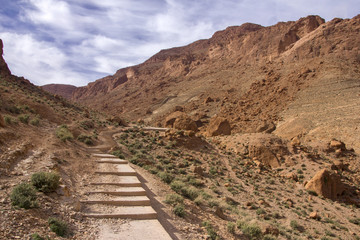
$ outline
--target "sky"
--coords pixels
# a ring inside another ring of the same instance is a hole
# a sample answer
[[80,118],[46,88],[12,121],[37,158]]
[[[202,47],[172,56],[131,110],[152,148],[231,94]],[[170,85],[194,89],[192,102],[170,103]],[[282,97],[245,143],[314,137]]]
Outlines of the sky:
[[77,86],[82,86],[97,79],[114,74],[118,69],[138,64],[143,62],[162,49],[186,45],[200,39],[210,38],[214,32],[224,29],[229,26],[234,26],[249,22],[268,26],[273,25],[280,21],[294,21],[309,15],[318,15],[328,21],[336,17],[345,18],[351,18],[360,13],[360,0],[198,0],[19,0],[0,0],[0,37],[4,44],[4,57],[10,69],[14,75],[23,76],[38,86],[53,83],[71,84]]

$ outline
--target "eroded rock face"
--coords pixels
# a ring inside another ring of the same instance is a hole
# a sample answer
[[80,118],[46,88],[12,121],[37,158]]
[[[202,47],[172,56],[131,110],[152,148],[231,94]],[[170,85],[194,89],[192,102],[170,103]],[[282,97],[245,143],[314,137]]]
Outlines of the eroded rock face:
[[230,135],[231,133],[231,127],[229,122],[226,118],[220,117],[215,117],[211,119],[209,124],[207,128],[207,135],[210,136],[226,135]]
[[5,125],[4,119],[2,115],[0,113],[0,127],[4,127]]
[[180,111],[176,111],[172,113],[166,117],[164,123],[164,127],[172,128],[176,119],[181,117],[185,115],[186,114]]
[[12,74],[11,73],[5,61],[2,56],[3,54],[3,43],[1,39],[0,40],[0,74],[8,75]]
[[335,200],[343,194],[345,190],[345,186],[344,185],[341,181],[339,176],[333,172],[326,169],[323,169],[316,173],[315,175],[305,186],[306,189],[314,191],[318,194],[330,199]]

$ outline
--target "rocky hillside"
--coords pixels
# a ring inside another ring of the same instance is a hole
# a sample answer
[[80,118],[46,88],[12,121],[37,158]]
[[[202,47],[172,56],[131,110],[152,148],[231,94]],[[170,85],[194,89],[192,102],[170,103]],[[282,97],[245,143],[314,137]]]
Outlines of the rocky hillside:
[[358,113],[360,109],[359,87],[360,73],[358,68],[360,61],[359,49],[360,43],[360,16],[349,19],[334,19],[326,23],[320,16],[309,16],[296,21],[284,22],[268,27],[248,23],[216,32],[210,39],[197,41],[187,46],[161,51],[142,64],[118,70],[114,75],[103,78],[75,90],[73,94],[73,100],[113,114],[120,114],[133,121],[141,119],[152,124],[164,125],[164,118],[174,111],[174,107],[178,106],[205,130],[210,118],[216,115],[224,117],[229,121],[233,132],[245,133],[258,131],[269,125],[277,126],[276,133],[286,138],[291,139],[298,136],[304,140],[339,138],[360,152],[359,138],[360,134]]
[[70,100],[72,97],[73,92],[74,92],[77,87],[72,85],[62,84],[49,84],[42,86],[42,89],[49,92],[63,97]]

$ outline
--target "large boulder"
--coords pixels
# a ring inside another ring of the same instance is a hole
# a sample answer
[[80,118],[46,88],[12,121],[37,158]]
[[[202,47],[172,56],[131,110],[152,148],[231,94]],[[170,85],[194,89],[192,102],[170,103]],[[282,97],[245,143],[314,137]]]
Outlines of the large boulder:
[[231,127],[229,121],[225,118],[216,116],[211,119],[207,128],[207,135],[211,137],[211,136],[226,135],[230,135],[231,133]]
[[344,193],[345,189],[344,185],[341,181],[340,176],[331,171],[327,170],[328,169],[324,169],[319,171],[314,175],[314,176],[305,186],[306,189],[316,192],[318,194],[330,199],[335,200]]
[[182,116],[178,118],[174,121],[173,128],[180,130],[190,130],[196,132],[198,129],[196,122],[186,115],[182,115]]
[[280,167],[280,165],[281,165],[279,160],[275,153],[268,147],[263,145],[251,145],[248,147],[249,153],[249,157],[254,159],[255,158],[259,160],[262,164],[274,168]]
[[187,115],[184,112],[180,111],[176,111],[172,113],[166,117],[164,123],[164,127],[173,128],[174,123],[176,119],[185,115]]
[[165,127],[178,129],[179,130],[186,130],[197,131],[198,129],[196,122],[189,117],[188,115],[183,112],[177,111],[176,111],[172,113],[167,117],[166,118],[164,124]]

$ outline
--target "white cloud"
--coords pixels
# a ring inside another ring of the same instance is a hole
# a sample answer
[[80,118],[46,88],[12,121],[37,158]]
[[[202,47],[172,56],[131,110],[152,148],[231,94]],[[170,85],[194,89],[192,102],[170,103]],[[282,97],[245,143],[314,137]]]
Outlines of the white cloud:
[[83,84],[87,82],[85,78],[79,74],[75,73],[68,68],[67,64],[69,61],[68,57],[59,49],[46,42],[35,40],[31,35],[27,34],[22,35],[14,33],[1,33],[0,37],[3,41],[5,46],[4,51],[4,57],[6,61],[11,63],[10,69],[14,75],[24,76],[36,84],[41,85],[49,83],[71,83],[75,82]]
[[15,75],[23,75],[37,84],[56,82],[71,83],[77,85],[82,85],[106,75],[115,73],[117,69],[131,65],[141,63],[162,49],[188,44],[199,39],[208,38],[216,31],[232,25],[240,25],[246,22],[251,22],[267,26],[274,24],[278,21],[296,20],[301,17],[311,14],[317,14],[329,20],[335,17],[352,17],[359,13],[360,7],[357,0],[336,1],[332,0],[305,1],[269,0],[256,1],[250,0],[208,0],[202,1],[184,0],[180,1],[174,0],[34,0],[20,0],[18,1],[2,1],[0,14],[0,37],[4,39],[6,58],[9,66]]

